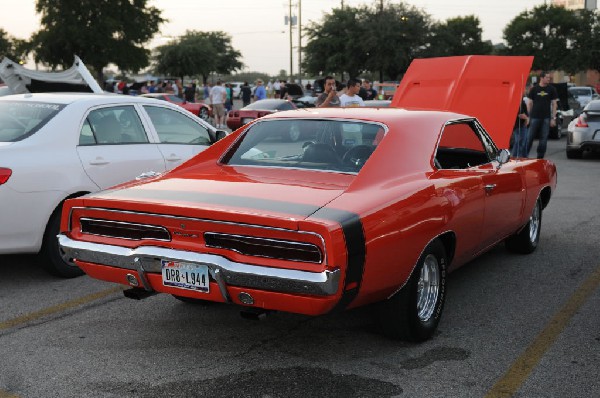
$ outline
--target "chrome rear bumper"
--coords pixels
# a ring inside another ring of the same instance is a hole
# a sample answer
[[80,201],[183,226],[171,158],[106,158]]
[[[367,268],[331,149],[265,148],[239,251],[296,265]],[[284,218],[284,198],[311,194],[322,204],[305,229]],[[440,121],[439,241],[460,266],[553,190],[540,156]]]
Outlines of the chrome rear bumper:
[[252,265],[230,261],[222,256],[177,250],[153,246],[144,246],[134,249],[119,246],[77,241],[72,239],[61,233],[58,238],[65,257],[70,261],[74,259],[85,262],[138,271],[146,290],[152,290],[145,279],[145,273],[161,273],[161,260],[169,260],[203,264],[207,266],[211,275],[217,282],[226,301],[230,301],[226,289],[227,285],[270,291],[324,296],[335,294],[338,289],[341,271],[337,269],[332,271],[327,270],[319,273]]

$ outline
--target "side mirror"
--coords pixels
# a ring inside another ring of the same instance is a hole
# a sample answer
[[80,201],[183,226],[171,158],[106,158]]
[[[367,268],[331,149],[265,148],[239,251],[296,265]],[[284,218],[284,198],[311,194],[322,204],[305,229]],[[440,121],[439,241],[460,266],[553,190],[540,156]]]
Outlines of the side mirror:
[[218,141],[226,137],[227,136],[227,132],[222,130],[217,130],[216,133],[216,141]]
[[508,149],[501,149],[497,157],[497,160],[499,164],[498,167],[498,169],[504,164],[508,162],[510,159],[510,153]]

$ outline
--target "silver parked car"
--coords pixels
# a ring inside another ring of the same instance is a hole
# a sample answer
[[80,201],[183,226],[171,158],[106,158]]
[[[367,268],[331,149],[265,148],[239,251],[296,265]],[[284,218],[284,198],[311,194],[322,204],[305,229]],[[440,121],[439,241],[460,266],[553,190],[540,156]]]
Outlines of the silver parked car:
[[591,100],[585,107],[579,117],[571,122],[568,127],[566,152],[568,159],[581,158],[584,151],[600,151],[600,100]]
[[593,87],[585,86],[571,86],[568,90],[571,95],[580,103],[581,107],[585,107],[590,101],[599,99],[599,95]]

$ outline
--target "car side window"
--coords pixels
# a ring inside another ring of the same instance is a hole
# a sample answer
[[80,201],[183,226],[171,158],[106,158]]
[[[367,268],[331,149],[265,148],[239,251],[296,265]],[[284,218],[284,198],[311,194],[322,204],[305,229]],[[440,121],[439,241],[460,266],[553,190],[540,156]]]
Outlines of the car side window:
[[278,108],[278,110],[284,111],[285,110],[291,110],[296,109],[290,103],[286,102],[284,103],[282,103]]
[[102,108],[93,110],[89,113],[81,129],[79,143],[81,145],[92,145],[96,144],[100,145],[111,144],[135,144],[148,143],[148,138],[139,118],[137,112],[133,106],[130,105],[126,106],[122,106]]
[[211,145],[211,140],[210,135],[207,128],[181,113],[167,108],[145,105],[144,108],[147,112],[157,132],[161,143],[180,144],[188,144]]
[[[481,135],[474,123],[470,122],[447,123],[442,132],[435,159],[436,167],[446,169],[464,169],[489,163],[491,159],[487,143],[488,137]],[[492,143],[492,149],[494,148]]]

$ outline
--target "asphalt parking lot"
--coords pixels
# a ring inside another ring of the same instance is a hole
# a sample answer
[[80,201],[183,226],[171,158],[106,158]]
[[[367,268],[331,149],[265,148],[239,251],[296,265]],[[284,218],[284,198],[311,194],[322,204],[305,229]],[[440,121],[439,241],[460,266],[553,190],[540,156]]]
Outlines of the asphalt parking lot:
[[68,280],[51,277],[39,269],[35,256],[0,256],[0,398],[43,397],[473,397],[597,397],[600,390],[600,234],[600,183],[600,156],[587,156],[580,160],[566,160],[564,139],[548,143],[548,157],[558,165],[558,187],[543,215],[541,240],[538,250],[529,256],[511,254],[501,245],[449,276],[448,300],[437,333],[431,340],[419,345],[393,341],[381,336],[372,320],[370,307],[314,318],[278,312],[258,322],[241,318],[237,307],[217,304],[192,305],[162,294],[138,302],[124,298],[120,287],[83,277]]

